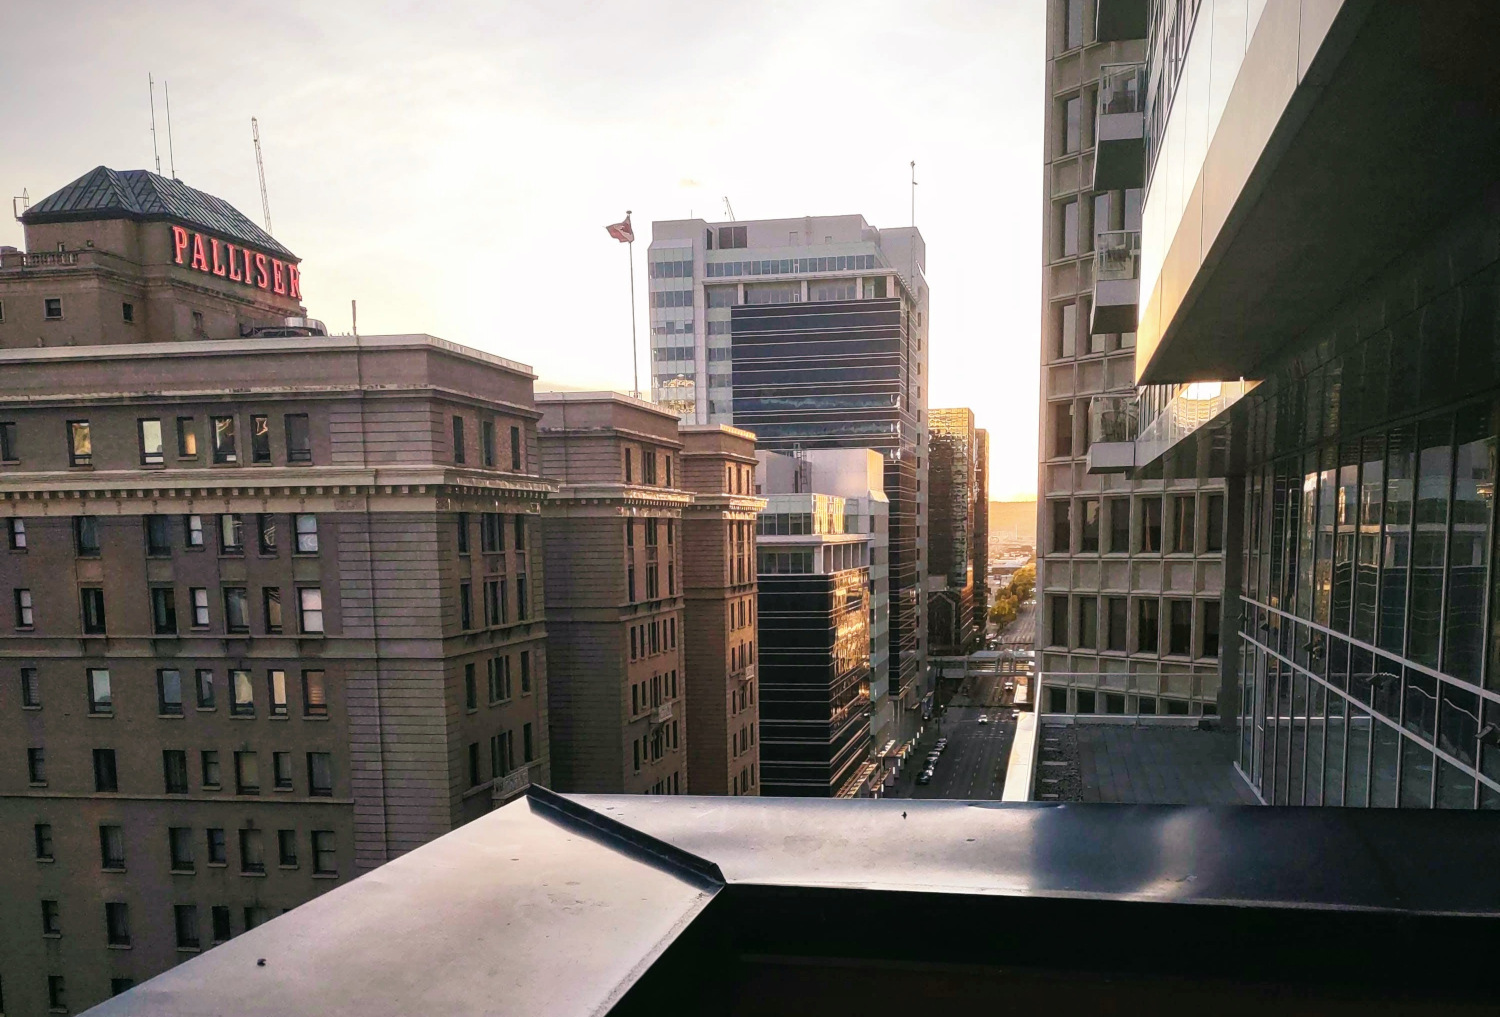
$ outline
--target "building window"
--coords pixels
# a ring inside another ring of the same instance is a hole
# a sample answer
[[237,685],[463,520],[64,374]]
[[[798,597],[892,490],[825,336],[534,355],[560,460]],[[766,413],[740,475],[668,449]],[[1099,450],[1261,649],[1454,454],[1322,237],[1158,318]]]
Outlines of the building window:
[[308,752],[307,757],[309,795],[327,797],[333,795],[332,757],[329,752]]
[[258,759],[256,751],[242,750],[234,752],[234,762],[236,794],[243,795],[255,795],[259,793],[259,782]]
[[325,630],[323,596],[320,588],[298,588],[300,628],[303,634],[322,634]]
[[495,425],[492,420],[481,421],[481,453],[482,463],[485,467],[492,468],[496,466],[496,440]]
[[328,712],[325,672],[321,669],[303,670],[304,716],[327,716]]
[[1083,0],[1064,0],[1064,16],[1063,49],[1068,50],[1077,48],[1083,45],[1084,34],[1084,7]]
[[1066,155],[1075,153],[1079,150],[1081,142],[1082,101],[1080,96],[1073,96],[1063,102],[1061,154]]
[[159,419],[138,419],[138,436],[140,461],[143,466],[163,465],[165,460],[162,423]]
[[[218,750],[201,750],[200,755],[200,766],[203,789],[218,789],[221,785],[221,770]],[[210,849],[210,862],[214,861],[212,850]],[[213,839],[211,830],[210,831],[210,843]],[[222,830],[219,835],[222,839]]]
[[1082,504],[1082,510],[1080,522],[1080,551],[1084,553],[1097,553],[1100,549],[1100,501],[1096,499],[1083,499]]
[[289,712],[286,673],[284,669],[269,669],[267,675],[269,698],[269,716],[287,716]]
[[185,545],[189,548],[203,548],[205,539],[204,534],[203,516],[199,515],[187,515],[185,519]]
[[47,975],[48,1000],[49,1008],[52,1012],[66,1013],[68,1009],[64,975]]
[[21,667],[20,672],[21,698],[23,708],[32,709],[38,709],[41,705],[41,701],[38,669],[34,667]]
[[243,913],[244,926],[247,932],[255,928],[269,920],[268,912],[265,907],[256,905],[244,906]]
[[1077,646],[1086,649],[1097,649],[1097,597],[1080,597],[1078,603],[1078,637]]
[[477,742],[471,742],[468,746],[467,758],[468,768],[468,779],[470,788],[475,787],[480,783],[480,767],[479,746]]
[[187,794],[189,789],[187,771],[186,754],[185,750],[163,750],[162,756],[163,760],[164,789],[166,794]]
[[39,823],[34,825],[34,837],[35,859],[42,861],[55,861],[52,828],[50,824]]
[[472,601],[471,584],[462,582],[459,587],[459,599],[460,627],[464,630],[472,629]]
[[1063,595],[1054,595],[1049,598],[1050,622],[1050,645],[1064,647],[1068,646],[1068,598]]
[[1178,495],[1173,498],[1173,551],[1180,553],[1192,553],[1195,548],[1195,521],[1196,499],[1191,495]]
[[1053,457],[1069,457],[1073,456],[1074,408],[1072,401],[1052,403]]
[[231,693],[231,715],[254,716],[253,683],[250,669],[231,669],[228,673],[228,682]]
[[[476,711],[478,707],[476,668],[475,664],[471,662],[464,665],[465,708],[469,711]],[[497,698],[491,692],[491,699]]]
[[43,936],[61,936],[60,915],[60,910],[58,901],[50,899],[42,899],[40,903]]
[[201,710],[210,710],[215,708],[215,694],[213,673],[211,669],[196,669],[195,676],[196,698],[197,708]]
[[206,828],[206,842],[207,862],[211,865],[227,865],[227,842],[226,833],[223,828]]
[[192,829],[187,827],[169,827],[168,831],[170,862],[170,867],[173,872],[192,872],[195,868],[192,845]]
[[1162,500],[1158,495],[1141,499],[1141,538],[1140,551],[1146,553],[1160,553],[1162,549]]
[[210,624],[209,601],[207,588],[190,588],[190,597],[192,605],[192,627],[197,628],[207,628]]
[[1168,653],[1176,655],[1189,655],[1191,650],[1192,602],[1187,600],[1170,600],[1169,605],[1169,640]]
[[1152,599],[1142,599],[1137,601],[1138,626],[1137,637],[1137,651],[1144,653],[1157,653],[1159,644],[1159,601]]
[[200,944],[198,910],[196,905],[174,905],[174,924],[177,950],[199,950]]
[[67,422],[69,441],[70,465],[76,467],[86,467],[92,465],[92,452],[91,427],[89,421],[73,420]]
[[152,514],[145,517],[145,528],[146,551],[148,556],[157,557],[170,556],[172,550],[169,517],[164,515]]
[[510,438],[511,468],[512,472],[522,472],[524,467],[521,438],[521,429],[517,425],[509,428]]
[[1220,624],[1221,604],[1217,601],[1204,601],[1202,607],[1202,628],[1201,641],[1202,645],[1200,657],[1218,657],[1220,650]]
[[106,616],[103,590],[99,588],[86,588],[80,590],[82,617],[82,630],[84,634],[97,635],[106,633]]
[[238,831],[242,873],[265,873],[263,838],[262,831],[258,829],[249,829],[243,828]]
[[285,437],[288,463],[310,463],[313,457],[311,445],[309,415],[305,414],[285,414],[284,419]]
[[1110,533],[1108,551],[1114,553],[1127,553],[1129,549],[1130,521],[1130,502],[1128,498],[1113,498],[1108,500],[1108,509]]
[[194,334],[201,336],[206,334],[205,321],[203,312],[195,310],[191,312],[192,329]]
[[277,831],[278,851],[278,865],[283,868],[294,868],[298,865],[296,848],[297,842],[296,831],[291,829],[282,829]]
[[247,589],[240,587],[225,587],[223,592],[225,611],[225,628],[228,633],[249,633],[249,621]]
[[527,621],[529,611],[528,600],[528,588],[527,575],[524,571],[516,575],[517,609],[517,621]]
[[320,550],[317,517],[313,514],[298,514],[293,517],[296,540],[296,554],[317,554]]
[[117,826],[100,826],[99,831],[99,863],[101,867],[108,870],[119,871],[125,869],[125,830]]
[[518,551],[525,551],[527,546],[526,539],[526,516],[518,514],[513,517],[513,527],[514,549]]
[[113,710],[111,688],[111,678],[109,669],[93,668],[87,670],[87,674],[89,697],[89,713],[94,714],[111,714]]
[[47,320],[61,320],[63,317],[62,299],[58,298],[44,298],[44,318]]
[[336,846],[334,831],[326,831],[314,830],[311,834],[313,857],[313,870],[315,874],[324,875],[332,875],[337,873]]
[[283,616],[280,589],[276,587],[267,587],[262,589],[263,597],[263,611],[266,634],[280,634],[283,630]]
[[46,777],[45,750],[40,747],[32,747],[27,749],[28,773],[28,782],[32,785],[45,785],[47,781]]
[[1071,550],[1071,502],[1065,498],[1051,501],[1051,548],[1054,553],[1065,554]]
[[118,792],[118,784],[115,749],[93,749],[92,757],[96,792]]
[[125,947],[130,946],[129,913],[127,904],[120,902],[107,902],[105,906],[106,936],[108,945],[113,946]]
[[261,513],[256,516],[257,524],[257,540],[258,550],[261,555],[275,556],[278,550],[276,518],[275,514]]
[[1107,597],[1106,602],[1106,646],[1108,650],[1122,652],[1126,650],[1127,602],[1124,597]]
[[625,483],[629,484],[633,483],[633,466],[632,462],[633,456],[631,448],[627,446],[623,450],[623,459]]
[[197,457],[197,438],[194,417],[176,417],[177,441],[177,453],[180,458],[188,459]]
[[175,635],[177,631],[177,622],[175,610],[175,591],[169,587],[153,587],[149,591],[152,615],[153,633],[159,635]]
[[31,629],[34,625],[34,607],[32,590],[27,589],[16,589],[14,593],[15,609],[15,624],[18,629]]
[[183,699],[181,677],[181,672],[176,669],[157,669],[158,697],[158,711],[160,715],[171,716],[180,716],[183,712]]
[[232,937],[232,922],[229,906],[213,905],[211,909],[212,937],[215,943],[225,942]]
[[528,694],[532,691],[531,686],[531,651],[522,651],[520,654],[520,666],[521,688],[522,694]]
[[238,462],[236,444],[235,421],[234,416],[214,416],[210,418],[213,448],[213,461],[218,464]]
[[1077,318],[1078,307],[1076,303],[1071,302],[1060,305],[1058,315],[1058,334],[1056,347],[1060,358],[1072,358],[1076,352]]
[[465,464],[465,432],[464,421],[461,416],[453,415],[451,421],[453,460],[455,464]]
[[222,554],[237,555],[243,553],[243,525],[242,516],[238,514],[221,514],[219,518],[220,540],[220,550]]
[[273,752],[273,785],[276,790],[293,790],[292,757],[290,752]]
[[97,517],[84,515],[73,517],[73,524],[76,554],[81,557],[97,557],[100,553],[100,542],[98,522]]
[[13,422],[0,422],[0,462],[10,463],[19,461],[19,451],[17,425]]
[[1221,494],[1209,494],[1206,500],[1205,523],[1205,553],[1223,552],[1224,517],[1225,513],[1225,496]]
[[12,517],[7,520],[7,535],[9,549],[15,551],[23,551],[27,549],[27,534],[25,520],[19,517]]
[[252,462],[256,464],[268,464],[272,461],[270,445],[269,424],[269,418],[265,415],[253,415],[250,417]]
[[1072,200],[1060,205],[1058,224],[1059,238],[1059,257],[1075,257],[1079,253],[1078,230],[1079,225],[1078,218],[1079,204],[1077,200]]

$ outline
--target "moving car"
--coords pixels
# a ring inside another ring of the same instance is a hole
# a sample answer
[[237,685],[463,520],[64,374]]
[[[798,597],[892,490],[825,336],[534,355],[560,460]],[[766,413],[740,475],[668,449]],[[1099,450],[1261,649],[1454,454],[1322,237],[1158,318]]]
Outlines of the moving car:
[[980,715],[978,719],[977,723],[982,725],[989,723],[989,719],[988,715]]

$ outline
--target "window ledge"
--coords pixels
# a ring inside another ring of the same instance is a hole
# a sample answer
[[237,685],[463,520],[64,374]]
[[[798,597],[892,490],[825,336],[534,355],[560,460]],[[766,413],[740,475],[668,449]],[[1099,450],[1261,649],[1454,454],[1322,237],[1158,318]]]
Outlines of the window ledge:
[[325,714],[305,714],[301,717],[303,721],[312,722],[328,722],[331,718]]
[[180,720],[185,719],[183,713],[162,713],[158,712],[158,719],[173,719]]
[[182,946],[180,945],[175,948],[178,953],[193,954],[201,953],[201,948],[196,946]]
[[99,718],[112,719],[115,715],[111,712],[90,712],[86,715],[91,718]]
[[61,933],[43,932],[43,938],[47,939],[60,940],[62,937]]
[[37,857],[33,860],[40,864],[54,864],[56,860],[55,856],[51,857]]
[[43,708],[39,705],[32,705],[30,706],[23,706],[22,709],[24,711],[32,711],[34,712],[39,711]]
[[292,793],[295,789],[292,787],[273,787],[273,793]]
[[169,870],[171,875],[185,875],[190,876],[196,874],[196,870],[189,868],[173,868]]
[[239,874],[241,877],[252,878],[267,878],[267,873],[263,871],[258,872],[241,870]]
[[115,944],[111,943],[106,945],[109,950],[120,951],[127,951],[132,949],[132,944]]
[[322,880],[336,880],[339,878],[337,873],[324,873],[314,872],[310,878]]
[[296,864],[290,864],[282,863],[278,865],[278,869],[285,871],[295,871],[300,867]]
[[207,707],[203,706],[199,706],[195,708],[195,712],[202,713],[212,713],[217,712],[216,707],[210,706]]

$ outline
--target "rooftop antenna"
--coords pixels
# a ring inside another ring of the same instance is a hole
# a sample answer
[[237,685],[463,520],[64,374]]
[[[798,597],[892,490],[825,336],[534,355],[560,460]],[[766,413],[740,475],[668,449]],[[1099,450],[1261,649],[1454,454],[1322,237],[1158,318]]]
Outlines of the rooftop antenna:
[[151,126],[151,131],[156,174],[160,175],[161,167],[159,156],[154,108],[154,78],[148,72],[148,84],[150,92]]
[[253,141],[260,187],[265,225],[268,234],[272,234],[272,226],[262,156],[257,119],[252,116],[251,121]]
[[910,164],[911,172],[911,226],[915,227],[915,189],[918,183],[915,179],[915,162],[913,159]]
[[13,215],[19,221],[29,208],[30,204],[29,192],[23,187],[23,193],[19,196],[13,197]]
[[[175,164],[175,156],[173,146],[170,105],[169,82],[164,81],[164,92],[166,107],[167,128],[169,143],[169,164],[171,176],[176,181]],[[159,158],[158,160],[158,173],[159,171]]]
[[728,219],[732,222],[737,221],[731,205],[730,200],[727,196],[723,196],[723,201]]

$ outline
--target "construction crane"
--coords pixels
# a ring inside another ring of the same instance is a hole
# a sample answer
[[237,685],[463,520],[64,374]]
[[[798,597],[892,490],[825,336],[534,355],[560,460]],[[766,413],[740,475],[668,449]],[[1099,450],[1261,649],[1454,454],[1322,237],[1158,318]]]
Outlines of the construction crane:
[[723,196],[723,202],[729,221],[734,222],[736,219],[730,200],[727,196]]
[[260,142],[257,119],[252,116],[251,121],[253,141],[263,209],[263,215],[267,234],[273,234],[272,225]]

